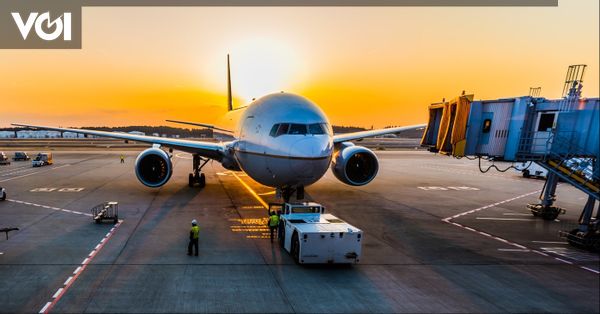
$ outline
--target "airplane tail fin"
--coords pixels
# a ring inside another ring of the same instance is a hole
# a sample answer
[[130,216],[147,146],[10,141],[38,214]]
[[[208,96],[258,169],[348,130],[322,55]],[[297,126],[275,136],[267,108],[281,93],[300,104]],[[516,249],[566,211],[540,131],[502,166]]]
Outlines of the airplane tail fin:
[[228,99],[227,101],[228,111],[232,111],[233,109],[232,98],[231,83],[230,64],[229,54],[227,54],[227,87]]

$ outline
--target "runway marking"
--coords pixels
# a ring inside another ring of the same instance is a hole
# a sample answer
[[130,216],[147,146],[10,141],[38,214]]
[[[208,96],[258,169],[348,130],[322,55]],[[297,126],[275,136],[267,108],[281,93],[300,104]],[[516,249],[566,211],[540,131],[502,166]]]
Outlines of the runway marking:
[[533,218],[509,218],[491,217],[476,217],[477,220],[487,220],[506,221],[537,221],[537,219]]
[[19,176],[8,178],[9,179],[0,180],[0,183],[5,182],[12,180],[21,178],[36,174],[43,173],[58,169],[65,167],[70,166],[70,164],[66,164],[61,166],[56,167],[43,171],[38,171]]
[[436,186],[418,186],[417,188],[427,191],[447,191],[451,190],[456,191],[478,191],[481,189],[472,187],[464,186],[450,186],[446,187]]
[[[460,228],[492,238],[496,240],[524,250],[526,249],[532,252],[543,256],[550,257],[560,262],[570,265],[574,265],[584,270],[598,274],[600,274],[600,271],[595,270],[581,265],[576,265],[572,262],[552,256],[548,254],[535,250],[527,248],[527,247],[496,236],[491,235],[471,227],[468,227],[452,221],[454,219],[469,214],[480,211],[484,209],[493,207],[518,199],[534,194],[540,193],[541,190],[537,190],[529,193],[524,194],[502,201],[491,204],[441,219],[443,222],[454,225]],[[569,258],[578,260],[572,257],[564,255],[556,252],[556,249],[565,249],[563,246],[558,248],[541,248],[542,250],[549,249],[554,249],[553,251],[547,250],[549,252]],[[481,219],[486,217],[477,217]],[[511,218],[503,218],[507,220]],[[598,258],[596,255],[596,262]]]
[[89,255],[90,257],[85,258],[81,263],[73,272],[73,276],[69,276],[64,283],[62,288],[61,286],[57,291],[52,297],[52,301],[45,304],[39,312],[44,314],[49,313],[56,304],[64,295],[73,284],[80,275],[81,275],[92,260],[103,247],[112,236],[116,230],[123,222],[121,219],[111,230],[105,237],[103,237],[99,244],[95,246],[95,247]]
[[545,252],[552,253],[573,260],[583,262],[599,262],[600,258],[597,254],[571,249],[567,247],[542,247],[541,250]]
[[27,205],[49,209],[56,211],[58,211],[70,213],[79,215],[83,215],[87,216],[92,217],[92,214],[85,213],[56,207],[39,204],[32,203],[18,200],[10,199],[5,200],[7,201],[22,204]]
[[530,241],[534,243],[549,244],[564,244],[564,245],[568,244],[568,242],[558,241]]
[[515,252],[529,252],[532,250],[526,249],[504,249],[501,248],[497,249],[498,251]]
[[532,214],[530,213],[503,213],[503,215],[514,216],[532,216]]
[[540,193],[541,190],[537,190],[529,193],[524,194],[505,200],[488,205],[471,210],[461,213],[445,218],[445,219],[449,220],[453,219],[469,214],[483,210],[488,208],[497,206],[506,203],[531,195],[535,194]]
[[248,185],[234,172],[231,172],[232,175],[249,191],[251,195],[255,197],[261,204],[264,208],[268,209],[269,207],[267,203]]
[[47,302],[43,308],[41,309],[39,313],[46,313],[47,308],[51,305],[51,302]]

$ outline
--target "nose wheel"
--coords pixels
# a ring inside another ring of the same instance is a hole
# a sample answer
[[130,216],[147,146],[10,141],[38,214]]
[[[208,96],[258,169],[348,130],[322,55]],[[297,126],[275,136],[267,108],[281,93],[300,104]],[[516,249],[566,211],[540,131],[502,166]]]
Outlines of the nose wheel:
[[206,181],[205,174],[202,173],[201,170],[207,163],[210,160],[207,158],[203,158],[197,154],[193,154],[193,173],[189,173],[188,178],[188,183],[189,187],[194,187],[197,183],[201,189],[206,186]]

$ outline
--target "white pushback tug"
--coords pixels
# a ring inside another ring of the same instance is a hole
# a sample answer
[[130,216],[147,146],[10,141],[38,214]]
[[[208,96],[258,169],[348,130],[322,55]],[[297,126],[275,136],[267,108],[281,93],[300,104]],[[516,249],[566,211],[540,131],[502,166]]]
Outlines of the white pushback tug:
[[289,252],[297,263],[303,264],[336,263],[358,263],[360,259],[363,235],[361,230],[330,214],[325,214],[325,208],[321,204],[310,202],[299,203],[269,204],[269,211],[281,209],[281,213],[278,234],[279,241],[283,248]]

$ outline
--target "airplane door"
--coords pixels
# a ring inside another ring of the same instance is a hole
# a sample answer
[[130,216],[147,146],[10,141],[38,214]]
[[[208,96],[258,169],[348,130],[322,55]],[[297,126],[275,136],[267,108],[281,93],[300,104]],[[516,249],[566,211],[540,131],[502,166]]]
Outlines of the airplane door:
[[559,113],[555,111],[547,112],[539,112],[536,119],[535,130],[533,138],[533,145],[531,151],[534,153],[539,153],[543,154],[550,150],[551,146],[549,142],[548,142],[551,136],[556,124],[558,114]]

